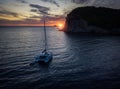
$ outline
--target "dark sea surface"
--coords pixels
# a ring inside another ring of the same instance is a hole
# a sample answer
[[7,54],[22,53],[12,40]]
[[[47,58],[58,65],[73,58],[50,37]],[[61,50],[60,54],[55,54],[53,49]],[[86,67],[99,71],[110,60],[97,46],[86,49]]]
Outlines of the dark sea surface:
[[53,58],[51,62],[47,64],[39,64],[37,63],[33,65],[29,65],[34,61],[34,57],[41,52],[44,48],[44,40],[43,27],[0,27],[0,89],[120,89],[120,36],[103,36],[81,35],[83,36],[77,35],[67,34],[52,27],[47,27],[47,37],[49,49],[49,51],[53,52]]

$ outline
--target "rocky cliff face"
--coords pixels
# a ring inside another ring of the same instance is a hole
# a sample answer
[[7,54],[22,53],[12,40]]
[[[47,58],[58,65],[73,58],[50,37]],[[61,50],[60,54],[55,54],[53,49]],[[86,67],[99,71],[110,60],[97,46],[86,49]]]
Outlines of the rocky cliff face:
[[64,29],[67,32],[82,32],[97,33],[114,33],[112,34],[116,33],[118,34],[119,33],[120,35],[120,10],[116,9],[105,8],[101,7],[97,8],[98,7],[79,7],[81,8],[77,8],[72,11],[72,12],[67,15],[66,20],[66,21]]

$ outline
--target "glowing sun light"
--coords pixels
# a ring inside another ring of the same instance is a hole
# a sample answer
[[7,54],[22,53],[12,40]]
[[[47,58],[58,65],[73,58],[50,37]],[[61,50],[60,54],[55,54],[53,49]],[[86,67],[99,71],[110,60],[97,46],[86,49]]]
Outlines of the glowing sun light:
[[65,26],[64,25],[60,23],[59,25],[58,23],[58,28],[61,29]]

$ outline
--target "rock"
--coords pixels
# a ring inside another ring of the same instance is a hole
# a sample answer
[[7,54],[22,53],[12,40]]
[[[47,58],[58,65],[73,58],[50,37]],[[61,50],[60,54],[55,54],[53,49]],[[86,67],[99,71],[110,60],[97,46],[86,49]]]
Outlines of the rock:
[[120,11],[119,9],[115,9],[102,7],[80,7],[75,9],[67,15],[64,29],[65,32],[77,32],[86,33],[84,32],[89,33],[102,33],[117,34],[119,33],[120,35]]

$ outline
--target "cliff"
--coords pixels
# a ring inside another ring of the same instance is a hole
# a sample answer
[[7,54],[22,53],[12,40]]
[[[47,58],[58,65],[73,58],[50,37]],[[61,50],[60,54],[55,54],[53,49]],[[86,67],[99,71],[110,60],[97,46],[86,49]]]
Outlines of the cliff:
[[67,15],[66,19],[65,28],[64,26],[64,31],[69,32],[80,32],[84,33],[82,32],[87,33],[85,32],[90,33],[106,33],[117,34],[119,33],[120,35],[120,11],[119,9],[115,9],[100,7],[80,7],[78,8],[77,8],[72,11]]

